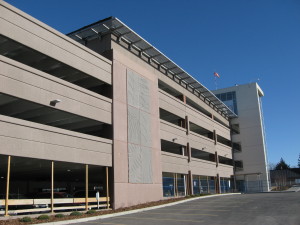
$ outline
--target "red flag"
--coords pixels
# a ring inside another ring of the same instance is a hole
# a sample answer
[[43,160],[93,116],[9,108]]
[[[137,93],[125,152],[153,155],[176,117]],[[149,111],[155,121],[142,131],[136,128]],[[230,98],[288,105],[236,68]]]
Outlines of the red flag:
[[218,73],[214,72],[214,76],[220,78],[220,75]]

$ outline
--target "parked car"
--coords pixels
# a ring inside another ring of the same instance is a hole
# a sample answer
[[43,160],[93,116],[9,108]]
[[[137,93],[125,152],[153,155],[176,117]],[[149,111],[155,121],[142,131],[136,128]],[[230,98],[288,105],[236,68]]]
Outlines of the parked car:
[[[40,192],[35,195],[34,199],[51,199],[51,192]],[[73,195],[70,194],[66,192],[54,192],[54,199],[61,198],[73,198]],[[46,208],[51,206],[47,204],[46,204],[34,204],[34,207],[37,208]],[[67,204],[61,203],[63,204],[56,204],[53,206],[68,206],[71,204],[69,203],[65,203]]]
[[[9,195],[9,199],[15,199],[13,200],[24,199],[28,199],[28,197],[26,195],[18,193],[10,193]],[[12,211],[10,210],[15,210],[28,209],[32,207],[29,205],[9,205],[9,210]],[[5,209],[5,205],[0,205],[0,211],[4,211]],[[6,197],[6,195],[4,194],[0,194],[0,199],[5,199]]]
[[[86,196],[86,191],[84,190],[80,190],[73,193],[75,199],[76,198],[85,198]],[[91,198],[96,197],[96,192],[97,194],[98,190],[89,190],[88,193],[88,197]],[[100,192],[100,196],[101,196],[101,192],[99,191]]]

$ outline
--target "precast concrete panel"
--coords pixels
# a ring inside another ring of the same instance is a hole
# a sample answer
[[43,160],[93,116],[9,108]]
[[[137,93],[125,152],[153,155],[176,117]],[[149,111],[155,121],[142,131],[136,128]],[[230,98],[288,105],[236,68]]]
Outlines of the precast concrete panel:
[[127,72],[127,101],[128,105],[135,106],[133,107],[139,108],[140,103],[139,102],[140,85],[139,76],[134,73],[133,71],[129,70]]
[[149,81],[131,70],[127,70],[127,92],[128,114],[128,147],[129,169],[129,183],[152,183],[152,150],[151,125],[150,102],[150,86]]
[[128,106],[128,141],[129,143],[140,144],[141,142],[140,117],[140,113],[139,109],[136,108],[131,106]]
[[128,162],[129,168],[129,182],[132,183],[142,183],[142,158],[141,149],[139,145],[131,144],[129,142],[128,147],[128,158],[129,164]]
[[151,148],[143,147],[141,147],[141,154],[142,172],[142,183],[152,183],[152,152]]
[[143,111],[140,111],[140,142],[142,146],[150,147],[152,146],[151,129],[151,121],[150,114]]
[[139,91],[140,89],[139,96],[139,105],[140,109],[150,113],[150,87],[149,83],[146,78],[140,77],[139,82]]

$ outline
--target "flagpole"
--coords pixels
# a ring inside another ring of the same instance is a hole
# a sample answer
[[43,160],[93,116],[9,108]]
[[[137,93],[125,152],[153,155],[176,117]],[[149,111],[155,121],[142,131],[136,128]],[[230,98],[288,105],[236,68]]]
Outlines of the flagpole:
[[216,91],[218,87],[217,84],[217,78],[220,78],[220,75],[218,73],[214,72],[215,84]]
[[218,77],[214,76],[215,84],[215,90],[217,90],[217,78]]

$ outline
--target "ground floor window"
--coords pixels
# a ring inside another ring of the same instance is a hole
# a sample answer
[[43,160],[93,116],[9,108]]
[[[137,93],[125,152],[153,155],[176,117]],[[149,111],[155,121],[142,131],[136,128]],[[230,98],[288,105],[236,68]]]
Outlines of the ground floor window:
[[217,193],[216,188],[216,181],[217,183],[216,177],[204,176],[197,175],[193,175],[193,191],[194,195],[201,194],[213,194]]
[[230,178],[222,178],[221,176],[220,181],[220,192],[223,193],[227,193],[231,192],[231,185]]
[[209,183],[209,193],[214,194],[218,193],[216,189],[216,184],[217,180],[216,177],[208,177]]
[[163,184],[163,195],[164,197],[168,197],[185,196],[186,194],[186,186],[187,180],[186,182],[187,177],[188,176],[184,174],[172,173],[163,172],[162,174]]
[[53,211],[66,210],[77,210],[89,208],[98,208],[98,202],[95,195],[100,196],[100,202],[99,207],[107,207],[109,199],[108,194],[108,185],[107,181],[108,171],[107,167],[66,162],[55,161],[14,156],[0,155],[0,214],[8,213],[9,214],[16,214]]

